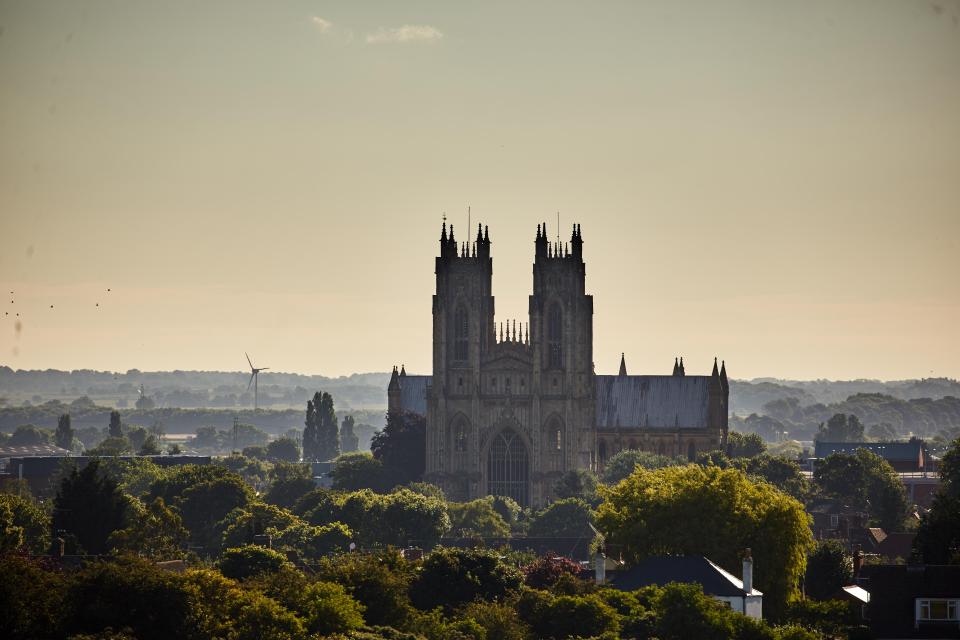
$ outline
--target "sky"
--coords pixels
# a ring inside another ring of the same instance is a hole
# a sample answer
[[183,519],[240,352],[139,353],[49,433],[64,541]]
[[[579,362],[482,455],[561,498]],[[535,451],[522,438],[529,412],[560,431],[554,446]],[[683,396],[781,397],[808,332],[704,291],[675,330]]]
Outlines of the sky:
[[715,355],[726,361],[731,378],[960,378],[960,0],[805,2],[329,2],[0,0],[0,292],[0,364],[19,369],[244,370],[244,351],[270,370],[332,375],[385,370],[402,362],[410,372],[430,373],[433,266],[443,214],[462,235],[468,219],[490,225],[497,320],[526,318],[536,224],[546,220],[551,235],[581,224],[589,292],[594,296],[594,356],[597,373],[615,373],[623,351],[630,373],[669,374],[675,356],[684,355],[688,373],[708,373]]

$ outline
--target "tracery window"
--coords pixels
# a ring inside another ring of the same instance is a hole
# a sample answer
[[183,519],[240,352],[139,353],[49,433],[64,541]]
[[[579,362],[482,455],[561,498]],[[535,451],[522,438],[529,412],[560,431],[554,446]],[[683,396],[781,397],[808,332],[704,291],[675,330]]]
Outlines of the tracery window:
[[488,494],[511,497],[522,506],[528,505],[528,492],[529,464],[527,451],[522,441],[517,433],[511,429],[506,429],[495,436],[488,453],[487,468]]
[[547,321],[548,368],[562,368],[562,315],[559,303],[554,303],[549,309]]
[[456,311],[454,321],[454,360],[462,362],[467,362],[469,358],[469,317],[466,309],[461,304]]

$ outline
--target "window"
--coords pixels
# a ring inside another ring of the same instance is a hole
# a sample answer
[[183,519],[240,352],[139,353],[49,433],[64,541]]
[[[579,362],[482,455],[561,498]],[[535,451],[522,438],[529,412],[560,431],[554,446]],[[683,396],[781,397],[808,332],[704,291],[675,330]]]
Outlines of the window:
[[688,446],[687,456],[689,461],[693,462],[696,458],[697,450],[694,442],[690,442]]
[[562,368],[562,318],[560,305],[555,303],[549,308],[547,323],[548,368],[552,368],[557,369]]
[[837,514],[830,514],[830,526],[833,528],[838,528],[839,526],[839,515]]
[[598,445],[598,454],[599,460],[601,464],[605,464],[607,459],[607,449],[605,441],[601,440]]
[[506,429],[493,438],[488,455],[487,470],[488,494],[511,497],[522,506],[526,506],[528,502],[528,479],[529,471],[528,454],[518,434],[511,429]]
[[467,311],[463,306],[459,306],[455,314],[454,327],[455,334],[454,341],[454,358],[456,361],[465,362],[469,360],[469,320]]
[[934,599],[917,599],[916,604],[916,622],[944,622],[960,620],[958,616],[958,608],[960,608],[960,600],[956,599]]
[[561,471],[563,468],[563,449],[564,443],[563,428],[563,424],[559,416],[553,415],[546,423],[543,428],[541,441],[544,457],[544,466],[546,470],[553,471]]

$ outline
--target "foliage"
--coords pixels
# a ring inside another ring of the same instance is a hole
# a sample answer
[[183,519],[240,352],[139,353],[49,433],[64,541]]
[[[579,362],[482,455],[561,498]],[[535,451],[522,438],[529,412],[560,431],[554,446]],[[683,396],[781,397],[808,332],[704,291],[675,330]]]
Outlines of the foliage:
[[[415,493],[445,501],[446,501],[446,496],[442,488],[434,484],[423,482],[412,482],[397,488],[393,489],[406,488]],[[503,517],[503,512],[498,511]],[[496,499],[494,508],[496,509]]]
[[528,637],[529,629],[520,619],[514,606],[505,602],[497,602],[475,601],[463,608],[461,614],[462,618],[473,621],[482,629],[483,635],[475,634],[470,637],[488,640],[523,640]]
[[518,570],[502,562],[496,553],[488,550],[443,548],[430,553],[424,560],[410,588],[410,596],[414,605],[423,610],[430,610],[436,607],[442,607],[447,611],[480,598],[488,600],[501,598],[520,587],[523,579]]
[[143,444],[139,450],[138,455],[145,456],[161,455],[162,451],[159,445],[157,438],[153,435],[148,435]]
[[685,461],[681,462],[677,459],[651,452],[634,449],[624,449],[609,458],[603,470],[601,478],[605,484],[615,484],[629,476],[637,466],[647,469],[655,469],[685,463]]
[[508,537],[510,533],[510,527],[493,507],[493,498],[488,496],[464,503],[447,503],[447,508],[451,523],[450,534],[456,537],[476,537],[487,538]]
[[0,637],[11,640],[28,640],[60,636],[63,623],[63,612],[66,606],[65,597],[66,586],[63,574],[52,570],[40,560],[17,554],[4,553],[0,555],[0,598]]
[[245,457],[252,458],[264,461],[267,459],[267,450],[265,446],[261,445],[253,445],[242,448],[241,454]]
[[322,561],[317,568],[318,574],[322,579],[343,585],[348,593],[366,607],[365,618],[369,625],[388,625],[404,629],[410,612],[409,588],[413,575],[413,567],[392,550],[379,553],[363,554],[353,553]]
[[789,604],[783,617],[786,621],[797,626],[823,634],[829,638],[842,637],[849,626],[854,620],[851,610],[847,602],[836,600],[825,600],[821,601],[809,600],[797,600]]
[[391,481],[389,485],[402,484],[421,480],[426,466],[426,417],[413,412],[388,412],[384,429],[375,433],[371,442],[371,450],[374,457],[382,463]]
[[48,430],[38,428],[30,423],[26,425],[18,426],[9,439],[6,444],[9,446],[32,446],[49,444],[51,440],[51,434]]
[[108,551],[108,538],[111,533],[123,527],[128,502],[115,481],[100,470],[100,462],[94,458],[79,472],[75,466],[68,476],[62,480],[55,498],[52,525],[55,531],[63,530],[70,538],[75,540],[86,553],[99,554]]
[[727,438],[727,442],[725,450],[726,455],[732,458],[753,458],[765,452],[766,446],[762,438],[755,433],[744,434],[733,431],[729,431]]
[[288,479],[279,479],[273,482],[264,497],[265,502],[287,509],[291,509],[297,502],[301,498],[316,488],[314,481],[310,478],[306,477],[293,477]]
[[845,552],[844,545],[836,540],[824,540],[818,542],[808,557],[804,582],[806,595],[816,600],[825,600],[833,598],[840,594],[842,587],[851,584],[853,580],[853,565],[852,560]]
[[765,483],[754,483],[738,470],[690,465],[650,471],[639,470],[615,487],[600,489],[604,501],[597,513],[598,528],[607,536],[608,543],[619,545],[626,560],[634,562],[649,556],[668,554],[702,555],[735,574],[740,572],[740,555],[745,548],[751,548],[756,562],[756,585],[765,595],[765,608],[776,616],[788,601],[796,596],[799,579],[804,570],[807,550],[812,542],[807,515],[799,502]]
[[577,469],[568,471],[561,476],[557,481],[554,487],[554,493],[558,499],[565,499],[569,498],[580,499],[587,501],[592,501],[596,495],[597,483],[596,477],[590,471]]
[[764,453],[752,458],[735,460],[733,465],[749,475],[758,477],[772,484],[782,491],[804,502],[809,497],[810,491],[810,483],[803,474],[799,464],[793,460],[778,456],[772,456]]
[[125,437],[121,436],[117,437],[111,436],[104,439],[96,446],[86,451],[86,455],[97,457],[117,457],[131,452],[131,446],[129,440]]
[[304,460],[313,461],[325,461],[334,459],[339,455],[340,451],[339,433],[333,400],[329,393],[323,392],[316,392],[312,400],[308,400],[306,413],[305,428],[303,434]]
[[340,428],[340,435],[341,451],[345,453],[356,451],[359,449],[359,439],[354,430],[355,421],[353,416],[348,415],[343,418]]
[[364,621],[362,616],[364,608],[346,592],[343,586],[335,583],[325,582],[315,582],[307,587],[304,593],[303,613],[308,631],[324,635],[335,633],[341,633],[362,627]]
[[124,435],[122,430],[121,417],[119,411],[110,411],[110,418],[108,428],[108,435],[112,438],[119,438]]
[[818,463],[813,474],[814,482],[825,495],[840,500],[846,504],[866,511],[887,531],[895,531],[902,527],[907,507],[906,493],[900,478],[889,463],[881,457],[865,449],[858,449],[854,454],[834,453]]
[[213,463],[241,476],[247,482],[253,486],[258,487],[266,479],[268,472],[269,464],[259,459],[258,458],[234,454],[220,458],[215,459]]
[[254,542],[254,536],[264,534],[270,529],[281,531],[295,525],[303,523],[300,519],[291,513],[274,505],[257,502],[251,502],[230,512],[216,527],[222,531],[221,543],[224,548],[237,547]]
[[58,419],[58,425],[55,434],[54,439],[56,446],[69,450],[73,449],[75,433],[71,426],[71,421],[69,413],[64,413]]
[[578,576],[580,569],[579,564],[565,557],[543,556],[522,567],[525,585],[540,589],[552,587],[564,575]]
[[333,488],[342,491],[355,491],[363,489],[370,489],[377,492],[386,492],[390,482],[386,475],[382,462],[368,452],[352,452],[339,456],[329,474],[333,481]]
[[41,554],[48,551],[50,543],[50,517],[42,507],[37,504],[30,498],[8,493],[0,493],[0,552],[24,548],[34,554]]
[[847,415],[840,413],[832,415],[825,425],[822,422],[816,435],[816,440],[823,442],[862,442],[866,440],[864,433],[864,425],[856,415],[852,414]]
[[518,601],[518,609],[520,616],[530,627],[536,637],[561,639],[575,637],[595,637],[610,633],[615,633],[619,627],[619,620],[616,611],[596,594],[587,594],[578,596],[564,595],[556,597],[544,592],[525,590]]
[[112,532],[108,538],[108,544],[115,552],[140,554],[146,557],[161,560],[182,557],[188,534],[179,515],[167,507],[162,498],[156,498],[145,506],[138,498],[129,497],[126,518],[126,527]]
[[594,513],[590,507],[585,501],[575,498],[569,498],[556,501],[537,513],[532,517],[527,536],[549,538],[555,537],[566,538],[593,537],[589,524],[594,521]]
[[267,548],[251,544],[239,547],[229,548],[225,550],[219,564],[219,569],[224,576],[235,579],[242,579],[263,573],[273,573],[278,571],[288,563],[282,553]]
[[267,533],[273,536],[274,545],[278,550],[282,550],[293,556],[299,561],[316,561],[329,555],[347,551],[350,543],[354,539],[354,534],[346,525],[336,522],[321,526],[314,526],[302,522],[298,522],[284,529],[268,529]]
[[300,461],[300,448],[294,440],[284,437],[272,441],[266,446],[267,458],[271,461],[280,461],[294,463]]
[[952,442],[950,447],[940,460],[939,471],[942,483],[928,513],[923,516],[914,541],[914,549],[924,562],[931,564],[960,564],[960,437]]

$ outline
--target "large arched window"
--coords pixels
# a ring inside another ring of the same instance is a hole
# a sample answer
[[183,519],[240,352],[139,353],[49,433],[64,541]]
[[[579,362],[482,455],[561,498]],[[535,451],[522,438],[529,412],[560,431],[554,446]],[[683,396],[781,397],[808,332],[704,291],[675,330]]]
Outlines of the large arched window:
[[487,462],[487,472],[488,494],[511,497],[524,507],[528,504],[528,488],[529,466],[527,451],[522,441],[517,433],[511,429],[505,429],[494,437],[489,450]]
[[462,362],[467,362],[469,358],[469,317],[466,308],[460,304],[456,311],[454,321],[454,360]]
[[547,320],[547,332],[548,368],[562,368],[562,312],[558,303],[554,303],[549,308]]

